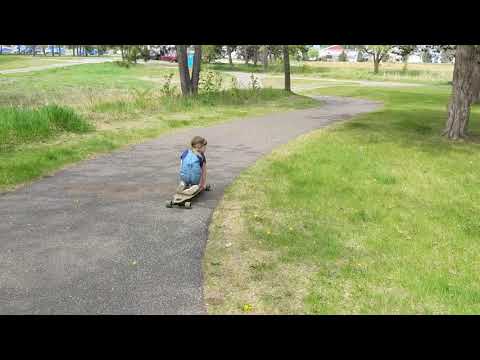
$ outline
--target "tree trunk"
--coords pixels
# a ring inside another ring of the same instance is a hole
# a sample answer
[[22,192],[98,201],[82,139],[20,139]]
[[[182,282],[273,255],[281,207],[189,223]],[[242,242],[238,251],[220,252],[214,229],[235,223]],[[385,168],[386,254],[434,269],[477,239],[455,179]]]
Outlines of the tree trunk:
[[227,51],[228,53],[229,63],[232,67],[233,66],[232,55],[232,50],[231,46],[227,46]]
[[181,89],[184,96],[189,96],[191,93],[191,81],[189,72],[188,68],[187,49],[187,45],[176,45],[176,52],[179,69]]
[[32,45],[32,55],[35,56],[36,56],[36,45]]
[[193,66],[192,73],[191,81],[192,83],[191,88],[192,94],[196,95],[198,92],[198,87],[200,75],[201,68],[202,46],[200,45],[195,45],[194,48],[195,49]]
[[258,46],[255,46],[254,50],[253,59],[254,66],[257,66],[258,60],[258,55],[259,51],[258,50]]
[[268,48],[266,45],[263,50],[263,68],[264,72],[267,72],[268,64]]
[[374,74],[378,74],[379,70],[380,61],[380,57],[377,55],[373,55],[374,67]]
[[473,82],[472,99],[472,103],[479,103],[480,101],[480,55],[478,52],[477,55],[478,57],[474,69]]
[[291,90],[290,72],[290,68],[289,53],[288,45],[283,45],[283,50],[284,70],[285,90],[290,92]]
[[124,47],[122,44],[120,47],[121,53],[121,57],[123,62],[125,60]]
[[448,117],[443,135],[445,135],[450,139],[454,140],[465,137],[467,131],[470,112],[470,107],[474,97],[474,85],[476,69],[479,57],[478,52],[474,46],[470,45],[457,45],[454,69],[452,89],[452,94],[449,106]]
[[46,56],[46,51],[44,45],[42,45],[42,51],[44,56]]

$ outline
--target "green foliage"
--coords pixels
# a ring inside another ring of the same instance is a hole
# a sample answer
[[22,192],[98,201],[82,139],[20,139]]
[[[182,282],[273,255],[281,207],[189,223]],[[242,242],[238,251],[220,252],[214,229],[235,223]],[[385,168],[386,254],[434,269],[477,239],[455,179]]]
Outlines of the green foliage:
[[223,79],[221,73],[209,70],[200,73],[199,91],[202,93],[218,92],[218,91],[222,90],[222,83]]
[[203,45],[202,48],[202,57],[204,62],[210,63],[214,61],[223,57],[224,55],[223,50],[223,46],[221,45]]
[[14,107],[6,107],[0,108],[0,148],[36,141],[45,140],[61,132],[84,133],[93,130],[92,126],[71,108],[49,105],[34,109]]
[[319,53],[318,49],[311,47],[308,51],[308,58],[311,59],[317,60],[319,55]]
[[432,57],[431,53],[427,50],[426,50],[422,52],[422,61],[425,63],[431,63],[432,61]]
[[172,80],[175,74],[171,73],[169,74],[164,76],[164,81],[160,89],[161,94],[164,96],[169,97],[173,96],[177,93],[178,89],[177,87],[172,85]]
[[130,68],[131,64],[127,61],[114,61],[113,63],[118,66],[121,67],[126,68]]

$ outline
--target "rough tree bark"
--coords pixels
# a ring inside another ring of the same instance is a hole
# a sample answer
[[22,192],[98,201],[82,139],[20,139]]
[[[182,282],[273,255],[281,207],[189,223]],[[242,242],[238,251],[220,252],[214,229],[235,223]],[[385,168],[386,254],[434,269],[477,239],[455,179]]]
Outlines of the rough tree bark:
[[480,55],[479,55],[476,62],[474,70],[473,81],[472,99],[472,103],[479,103],[480,101]]
[[288,45],[283,45],[283,54],[284,66],[285,90],[290,92],[291,90],[290,72],[290,68],[289,53]]
[[379,72],[380,58],[378,53],[374,53],[373,55],[374,69],[374,73],[377,74]]
[[471,105],[476,95],[475,91],[476,87],[475,81],[478,73],[479,51],[474,45],[457,45],[456,50],[451,99],[449,104],[448,117],[443,135],[445,135],[450,139],[454,140],[466,137],[467,133]]
[[268,46],[264,46],[263,51],[263,68],[264,72],[267,72],[268,64],[268,54],[269,56]]
[[230,65],[233,65],[232,56],[232,48],[231,46],[227,46],[227,50],[228,54],[229,62]]
[[198,92],[198,87],[200,75],[201,67],[202,50],[202,46],[200,45],[195,45],[194,48],[194,57],[192,73],[191,82],[192,84],[191,88],[192,94],[196,95]]
[[189,96],[191,93],[191,81],[189,72],[188,68],[187,49],[187,45],[176,45],[176,52],[179,69],[181,89],[184,96]]
[[259,51],[258,46],[255,46],[253,50],[253,60],[254,66],[257,66],[258,60]]

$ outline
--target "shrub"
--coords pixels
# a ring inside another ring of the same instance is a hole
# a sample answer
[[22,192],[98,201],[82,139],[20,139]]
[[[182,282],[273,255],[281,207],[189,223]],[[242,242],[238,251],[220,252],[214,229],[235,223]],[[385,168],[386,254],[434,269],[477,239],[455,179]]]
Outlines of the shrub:
[[346,62],[347,60],[347,56],[345,52],[346,51],[341,51],[343,52],[339,55],[338,60],[340,62]]
[[205,72],[201,73],[199,85],[199,91],[203,93],[217,92],[221,90],[222,88],[222,84],[223,80],[221,74],[217,72],[211,71],[210,70]]
[[177,87],[171,84],[174,74],[172,73],[169,74],[164,76],[165,81],[162,86],[160,90],[160,92],[163,96],[170,97],[175,95],[177,91]]

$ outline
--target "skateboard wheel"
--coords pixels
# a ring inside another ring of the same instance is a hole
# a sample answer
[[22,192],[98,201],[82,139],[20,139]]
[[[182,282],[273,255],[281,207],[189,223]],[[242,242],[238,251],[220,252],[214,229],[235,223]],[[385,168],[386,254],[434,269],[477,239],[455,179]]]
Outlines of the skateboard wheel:
[[205,187],[205,191],[211,191],[211,184],[207,184]]
[[191,206],[191,203],[189,202],[185,202],[184,204],[185,208],[189,208],[190,210]]
[[169,199],[166,203],[166,207],[168,208],[172,208],[173,206],[173,202],[170,200]]

